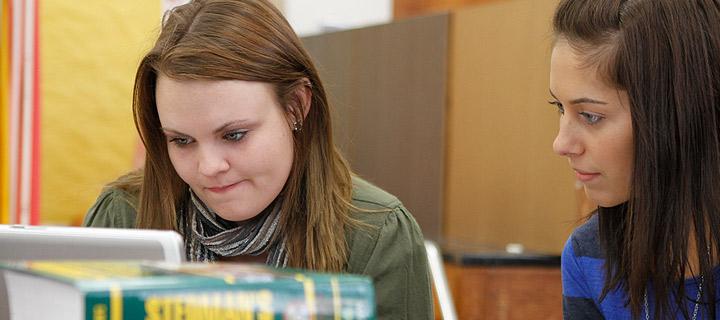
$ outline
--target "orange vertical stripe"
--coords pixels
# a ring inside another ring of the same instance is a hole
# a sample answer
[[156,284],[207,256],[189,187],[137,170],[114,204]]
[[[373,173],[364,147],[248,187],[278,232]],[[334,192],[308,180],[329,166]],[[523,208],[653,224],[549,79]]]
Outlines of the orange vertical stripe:
[[0,17],[0,223],[5,224],[9,223],[9,185],[10,181],[9,174],[9,154],[10,150],[9,145],[9,106],[10,102],[9,98],[10,92],[9,86],[10,76],[10,47],[11,43],[10,39],[12,26],[9,0],[2,0],[2,13]]

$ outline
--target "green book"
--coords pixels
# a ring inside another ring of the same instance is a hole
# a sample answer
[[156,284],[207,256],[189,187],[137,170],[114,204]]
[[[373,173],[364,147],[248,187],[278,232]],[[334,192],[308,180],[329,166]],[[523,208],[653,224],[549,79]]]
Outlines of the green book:
[[6,282],[11,319],[32,320],[36,319],[101,320],[245,320],[296,319],[376,319],[374,291],[371,279],[365,276],[308,272],[303,270],[277,269],[263,265],[220,263],[197,263],[171,264],[159,262],[119,261],[28,261],[0,263]]

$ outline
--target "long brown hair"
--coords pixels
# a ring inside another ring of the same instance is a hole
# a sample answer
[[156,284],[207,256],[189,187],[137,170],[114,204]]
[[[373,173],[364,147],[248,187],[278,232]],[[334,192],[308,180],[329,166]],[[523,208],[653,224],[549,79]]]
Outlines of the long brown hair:
[[351,222],[350,215],[352,186],[350,168],[333,144],[330,110],[322,83],[314,66],[296,35],[278,10],[264,0],[198,0],[175,8],[165,15],[160,35],[155,45],[142,60],[136,74],[133,106],[135,123],[147,151],[138,211],[137,228],[176,229],[176,210],[187,198],[188,187],[175,172],[167,152],[167,142],[162,132],[155,101],[156,82],[160,74],[179,80],[234,80],[257,81],[273,84],[279,102],[286,108],[288,119],[303,119],[303,109],[297,91],[300,86],[305,86],[311,90],[312,97],[309,110],[302,124],[302,129],[294,134],[294,157],[291,172],[282,192],[284,198],[280,226],[288,252],[288,266],[327,271],[341,271],[346,264],[347,254],[345,227]]
[[[603,298],[611,291],[619,288],[627,293],[629,307],[634,318],[639,316],[648,284],[653,283],[647,297],[656,297],[655,319],[673,318],[673,310],[681,310],[685,317],[689,318],[685,300],[685,271],[704,277],[701,303],[712,320],[716,317],[716,279],[713,269],[719,255],[720,230],[720,3],[716,0],[563,0],[557,9],[554,19],[555,36],[568,40],[575,50],[586,57],[589,64],[595,64],[610,84],[629,93],[635,155],[629,202],[613,208],[599,208],[599,231],[606,258]],[[690,270],[690,257],[696,253],[700,270]],[[697,249],[692,254],[687,250],[693,243]],[[673,298],[678,309],[671,307]]]

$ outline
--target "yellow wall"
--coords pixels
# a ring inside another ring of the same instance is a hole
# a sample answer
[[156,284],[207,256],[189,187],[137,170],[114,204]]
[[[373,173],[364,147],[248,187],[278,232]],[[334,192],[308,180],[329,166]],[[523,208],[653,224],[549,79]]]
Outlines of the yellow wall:
[[136,141],[136,135],[132,120],[131,100],[135,68],[142,54],[149,49],[157,32],[161,17],[160,1],[135,0],[113,1],[79,0],[75,1],[57,0],[40,1],[41,88],[42,100],[41,141],[41,224],[69,224],[78,222],[96,198],[102,185],[131,168]]

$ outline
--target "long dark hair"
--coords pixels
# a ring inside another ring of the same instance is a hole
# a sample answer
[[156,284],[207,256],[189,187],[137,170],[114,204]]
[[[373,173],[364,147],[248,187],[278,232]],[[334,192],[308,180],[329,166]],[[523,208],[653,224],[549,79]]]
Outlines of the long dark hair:
[[176,229],[176,208],[186,201],[188,187],[175,171],[168,156],[166,140],[161,130],[155,100],[155,88],[159,74],[178,80],[240,80],[266,82],[273,85],[278,100],[286,109],[288,119],[303,119],[301,103],[296,93],[299,86],[307,86],[312,92],[311,105],[299,132],[294,135],[294,157],[291,172],[282,192],[284,196],[280,227],[288,252],[288,266],[326,271],[342,271],[347,261],[347,246],[344,229],[353,223],[351,212],[352,181],[350,168],[333,143],[330,106],[317,71],[297,36],[278,10],[265,0],[196,0],[175,8],[166,14],[159,37],[154,46],[141,61],[136,74],[133,106],[135,123],[147,151],[138,209],[137,228]]
[[[652,283],[652,291],[647,292],[648,297],[656,297],[655,319],[673,318],[673,301],[687,318],[685,283],[686,271],[703,278],[701,305],[712,318],[716,317],[715,303],[716,289],[713,267],[719,257],[720,231],[720,105],[720,2],[714,0],[564,0],[558,6],[554,19],[554,31],[557,38],[566,39],[588,64],[595,64],[609,84],[628,93],[632,120],[635,159],[628,202],[616,207],[598,209],[600,237],[606,254],[605,281],[601,299],[615,289],[624,290],[633,317],[639,317],[648,283]],[[690,260],[696,254],[700,270],[690,270]],[[696,252],[688,252],[694,247]]]

